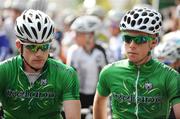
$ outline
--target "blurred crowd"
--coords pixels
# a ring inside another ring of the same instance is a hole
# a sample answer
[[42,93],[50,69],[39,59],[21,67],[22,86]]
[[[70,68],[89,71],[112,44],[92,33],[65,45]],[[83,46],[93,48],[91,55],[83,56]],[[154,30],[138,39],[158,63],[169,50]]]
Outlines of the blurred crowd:
[[[51,50],[50,57],[54,58],[62,62],[72,66],[76,69],[79,75],[80,82],[80,86],[81,102],[83,107],[87,107],[92,105],[97,81],[99,72],[106,64],[126,58],[124,50],[123,42],[120,29],[119,28],[119,24],[122,18],[126,11],[125,10],[115,9],[106,10],[101,6],[97,5],[89,9],[81,8],[83,9],[78,11],[68,8],[60,12],[55,12],[48,8],[49,1],[45,0],[28,0],[4,0],[3,5],[0,12],[0,62],[10,57],[17,55],[17,50],[15,45],[16,37],[14,32],[14,28],[15,20],[25,9],[37,9],[47,13],[51,16],[55,23],[56,27],[56,31],[54,35],[54,40],[51,46]],[[160,41],[158,45],[152,53],[154,57],[166,64],[171,66],[179,72],[180,72],[180,4],[178,0],[176,0],[175,5],[160,10],[163,20],[163,28],[160,37],[156,40]],[[141,4],[132,6],[135,7],[148,7],[154,9],[150,4],[146,4]],[[86,98],[86,101],[82,100]]]

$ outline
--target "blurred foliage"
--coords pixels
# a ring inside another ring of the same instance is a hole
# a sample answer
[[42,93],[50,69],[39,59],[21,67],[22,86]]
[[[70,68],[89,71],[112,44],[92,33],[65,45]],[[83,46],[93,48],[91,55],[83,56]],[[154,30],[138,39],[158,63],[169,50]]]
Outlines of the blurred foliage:
[[174,6],[175,4],[175,0],[160,0],[159,9],[162,9],[170,6]]
[[112,8],[111,3],[110,5],[109,0],[96,0],[96,4],[102,6],[104,9],[109,10]]

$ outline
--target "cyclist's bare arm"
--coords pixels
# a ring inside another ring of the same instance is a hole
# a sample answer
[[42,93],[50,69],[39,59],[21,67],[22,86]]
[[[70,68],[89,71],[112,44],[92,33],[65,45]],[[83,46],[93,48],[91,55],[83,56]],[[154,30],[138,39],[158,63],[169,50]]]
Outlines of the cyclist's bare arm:
[[80,119],[80,107],[81,109],[80,101],[78,100],[68,100],[63,102],[64,110],[66,118],[67,119]]
[[97,93],[99,92],[96,92],[94,100],[93,109],[93,119],[107,119],[107,105],[108,97],[101,96]]
[[180,119],[180,102],[179,104],[175,104],[173,107],[176,119]]

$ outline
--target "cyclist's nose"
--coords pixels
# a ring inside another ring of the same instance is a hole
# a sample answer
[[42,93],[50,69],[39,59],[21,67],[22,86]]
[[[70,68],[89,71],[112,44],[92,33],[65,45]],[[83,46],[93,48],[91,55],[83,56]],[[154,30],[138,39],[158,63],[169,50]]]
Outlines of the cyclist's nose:
[[136,47],[138,45],[135,43],[136,42],[132,40],[129,44],[130,48]]
[[45,52],[43,51],[39,48],[38,47],[36,54],[35,52],[35,56],[39,56],[43,54]]

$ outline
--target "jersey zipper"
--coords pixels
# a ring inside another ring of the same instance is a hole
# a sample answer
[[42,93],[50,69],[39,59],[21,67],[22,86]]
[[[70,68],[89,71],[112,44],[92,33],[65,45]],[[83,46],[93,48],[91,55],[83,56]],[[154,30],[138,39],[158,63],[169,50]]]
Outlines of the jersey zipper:
[[138,84],[140,73],[140,66],[137,66],[138,72],[137,71],[137,76],[135,84],[135,101],[136,105],[135,110],[135,114],[137,118],[138,119],[139,119],[138,113],[139,109],[138,96]]

